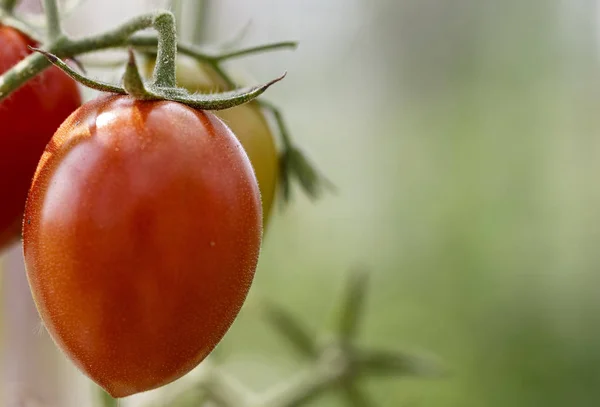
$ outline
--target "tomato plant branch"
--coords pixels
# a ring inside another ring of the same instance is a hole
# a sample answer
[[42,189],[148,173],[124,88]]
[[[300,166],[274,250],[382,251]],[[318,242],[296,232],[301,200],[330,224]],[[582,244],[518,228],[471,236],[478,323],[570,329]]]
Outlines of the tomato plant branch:
[[[226,60],[254,54],[285,49],[292,49],[298,46],[296,42],[289,41],[266,44],[259,46],[251,47],[225,53],[208,53],[199,47],[189,44],[181,42],[177,43],[177,48],[178,52],[191,57],[201,62],[206,62],[212,64],[225,61]],[[151,51],[155,51],[158,45],[158,38],[150,35],[140,35],[129,38],[127,44],[132,46],[140,50]]]
[[154,85],[158,87],[171,88],[176,87],[176,65],[177,43],[176,29],[174,16],[169,12],[165,12],[156,16],[153,22],[154,27],[158,33],[158,47],[157,62],[154,71]]
[[271,86],[284,78],[285,74],[262,85],[237,89],[233,91],[210,94],[189,94],[185,89],[165,87],[158,87],[152,84],[146,85],[143,81],[138,69],[133,52],[129,53],[130,57],[123,80],[124,86],[122,87],[95,80],[77,72],[56,56],[45,51],[33,48],[45,56],[48,60],[61,69],[73,79],[86,86],[96,90],[121,94],[128,94],[140,100],[170,100],[185,104],[194,108],[208,110],[217,110],[231,108],[253,100],[265,91]]
[[[149,47],[161,49],[161,43],[166,44],[163,48],[167,49],[158,59],[155,71],[161,77],[155,90],[160,90],[166,84],[170,84],[174,77],[175,58],[173,47],[181,49],[183,54],[187,54],[201,61],[206,61],[216,65],[220,61],[242,55],[247,55],[265,50],[272,50],[289,47],[290,42],[282,43],[268,44],[264,46],[243,49],[227,55],[204,54],[195,47],[185,44],[178,44],[172,28],[175,24],[169,12],[157,12],[136,17],[115,29],[99,35],[87,37],[75,40],[64,37],[59,41],[50,44],[47,48],[46,56],[51,54],[57,57],[51,60],[59,66],[58,59],[63,58],[69,58],[95,51],[111,48],[118,48],[130,45],[138,47]],[[169,99],[179,101],[199,108],[210,109],[226,108],[249,101],[261,93],[269,86],[281,78],[261,86],[231,93],[225,93],[218,95],[186,95],[169,93]],[[49,66],[49,61],[43,56],[39,54],[31,54],[0,77],[0,100],[8,95],[28,80]],[[158,27],[159,33],[158,37],[132,37],[136,32],[152,26]],[[85,80],[81,75],[77,76],[64,65],[60,67],[88,87],[94,80]],[[108,91],[116,91],[103,84],[97,84],[96,89]],[[158,91],[156,98],[165,97],[164,92]]]
[[352,406],[363,407],[372,405],[368,396],[360,387],[361,380],[368,376],[376,376],[436,378],[443,377],[443,371],[438,363],[422,357],[402,352],[365,348],[355,343],[356,335],[359,330],[359,323],[365,311],[365,301],[367,289],[366,273],[360,269],[351,273],[341,299],[337,326],[338,330],[336,337],[327,342],[321,342],[298,320],[284,309],[271,303],[265,303],[262,308],[268,322],[302,355],[310,359],[310,365],[291,378],[262,393],[256,394],[227,376],[221,369],[207,364],[205,374],[192,387],[185,389],[168,403],[163,402],[156,405],[168,405],[172,407],[200,406],[209,401],[221,407],[299,407],[307,405],[325,393],[335,391],[345,398]]
[[247,407],[296,407],[304,405],[315,399],[325,392],[333,386],[346,375],[346,371],[333,364],[328,360],[324,359],[319,361],[312,367],[300,373],[294,378],[267,392]]
[[252,54],[260,53],[268,51],[278,50],[286,48],[289,49],[295,49],[298,44],[294,41],[287,41],[271,44],[267,44],[263,45],[230,52],[219,55],[215,55],[213,58],[215,61],[219,62],[223,60],[236,58],[246,56]]
[[47,36],[49,42],[56,42],[60,40],[64,35],[62,27],[60,15],[57,0],[44,0],[43,2],[46,19],[47,29]]
[[[152,13],[136,17],[115,29],[99,35],[86,37],[76,40],[65,38],[58,44],[51,44],[46,47],[49,52],[63,58],[68,58],[94,51],[124,46],[128,38],[136,32],[152,26],[151,25],[156,13]],[[0,101],[25,83],[51,65],[49,60],[43,55],[39,53],[35,53],[29,55],[3,74],[0,78]]]
[[53,64],[61,69],[76,81],[90,88],[101,91],[106,92],[121,94],[125,95],[127,92],[124,88],[96,80],[92,80],[72,69],[69,65],[53,54],[37,48],[29,47],[33,50],[43,55]]

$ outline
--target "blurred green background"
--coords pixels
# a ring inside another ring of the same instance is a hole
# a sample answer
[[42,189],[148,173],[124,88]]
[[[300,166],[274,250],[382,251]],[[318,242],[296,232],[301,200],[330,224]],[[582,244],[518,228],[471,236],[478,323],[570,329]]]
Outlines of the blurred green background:
[[[290,56],[256,57],[245,64],[262,79],[288,68],[290,77],[267,96],[283,105],[295,137],[339,188],[339,193],[312,204],[301,197],[275,221],[268,233],[252,297],[266,296],[287,305],[318,329],[330,328],[333,315],[328,313],[346,269],[363,263],[374,272],[362,338],[366,344],[429,351],[439,356],[453,373],[447,380],[372,380],[367,387],[381,406],[589,406],[600,404],[600,283],[598,247],[600,235],[599,130],[598,1],[438,0],[295,2],[257,1],[243,6],[234,0],[213,4],[206,33],[211,40],[223,39],[246,20],[252,20],[248,43],[290,38],[300,40],[299,50]],[[263,387],[294,371],[298,364],[249,306],[221,345],[243,380]],[[343,405],[334,398],[314,405]]]
[[[596,0],[340,0],[332,1],[221,0],[205,2],[203,40],[212,43],[226,41],[250,21],[242,46],[289,39],[301,41],[298,51],[250,57],[232,64],[262,81],[287,70],[289,77],[268,92],[267,98],[282,107],[295,139],[339,190],[314,204],[297,191],[294,202],[276,215],[266,236],[258,273],[247,304],[218,350],[230,372],[256,390],[267,389],[304,366],[266,324],[255,304],[263,297],[278,302],[305,320],[309,326],[327,337],[335,317],[335,301],[347,270],[362,264],[373,272],[360,340],[365,344],[436,355],[452,373],[442,380],[410,378],[365,381],[364,385],[380,406],[486,406],[597,406],[600,402],[600,168],[600,63],[600,3]],[[96,20],[99,11],[123,21],[118,2],[86,2],[71,22],[74,31]],[[314,402],[315,406],[344,406],[334,394]],[[188,14],[184,24],[191,33],[196,16]],[[114,21],[104,21],[102,27],[114,26]]]

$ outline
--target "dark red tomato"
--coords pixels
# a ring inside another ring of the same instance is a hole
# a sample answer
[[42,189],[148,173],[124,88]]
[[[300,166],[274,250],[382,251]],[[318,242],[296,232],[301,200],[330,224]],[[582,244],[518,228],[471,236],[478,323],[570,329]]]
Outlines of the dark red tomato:
[[209,112],[198,111],[181,104],[165,101],[141,102],[125,96],[108,96],[89,102],[73,113],[58,130],[48,145],[39,164],[28,198],[24,218],[24,255],[33,296],[46,327],[55,341],[80,369],[116,398],[160,387],[180,377],[199,364],[222,338],[243,304],[254,275],[261,243],[262,225],[260,193],[250,162],[236,137],[222,121]]
[[[46,145],[58,127],[81,103],[81,97],[76,83],[59,69],[55,67],[51,67],[0,102],[0,175],[0,189],[1,193],[0,204],[0,249],[19,236],[23,211],[28,190],[39,159]],[[0,26],[0,74],[5,72],[31,52],[26,46],[36,44],[12,27]]]

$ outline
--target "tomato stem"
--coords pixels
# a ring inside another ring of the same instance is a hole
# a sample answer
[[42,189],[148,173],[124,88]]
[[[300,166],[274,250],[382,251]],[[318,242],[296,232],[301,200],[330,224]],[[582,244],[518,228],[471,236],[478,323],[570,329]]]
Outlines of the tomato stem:
[[53,54],[37,48],[30,47],[30,49],[44,55],[50,62],[58,67],[73,79],[78,82],[92,89],[107,92],[126,95],[127,93],[123,88],[99,81],[90,79],[81,74],[80,74],[59,58]]
[[154,71],[154,85],[158,87],[173,88],[176,86],[176,67],[177,39],[175,21],[173,14],[169,12],[161,12],[154,17],[153,26],[158,34],[158,53]]
[[259,103],[261,106],[271,112],[279,130],[280,136],[281,137],[284,149],[293,149],[293,144],[288,129],[282,114],[280,110],[274,105],[268,101],[260,100]]
[[[93,36],[86,37],[76,40],[64,39],[55,44],[51,44],[47,47],[49,52],[60,58],[68,58],[98,50],[120,47],[126,45],[128,38],[136,32],[142,30],[151,26],[156,13],[154,13],[139,16],[112,30],[102,34]],[[51,65],[50,61],[46,57],[40,53],[35,53],[29,55],[3,74],[0,78],[0,100],[7,97],[25,83]]]
[[35,48],[30,48],[44,56],[53,64],[61,69],[72,78],[83,85],[96,90],[120,94],[128,94],[137,99],[146,100],[169,100],[185,104],[194,108],[206,110],[218,110],[231,108],[251,101],[263,93],[271,86],[284,78],[286,73],[266,83],[261,85],[238,89],[231,91],[212,94],[190,94],[181,88],[159,87],[151,84],[145,85],[136,64],[133,52],[130,49],[130,58],[124,78],[124,87],[122,87],[91,79],[77,72],[54,54]]
[[35,76],[46,68],[52,64],[41,54],[36,53],[29,55],[3,74],[0,78],[0,100],[9,96],[11,92],[17,89],[27,81]]
[[[69,58],[97,51],[113,48],[118,48],[131,46],[141,50],[151,49],[156,50],[159,38],[147,35],[141,36],[132,36],[137,32],[152,26],[157,15],[156,12],[138,16],[114,29],[101,34],[76,39],[64,38],[59,42],[47,45],[44,49],[60,58]],[[0,76],[0,100],[6,97],[30,79],[51,65],[43,55],[37,53],[30,55]],[[290,42],[269,44],[263,46],[244,49],[224,55],[203,53],[198,47],[183,43],[176,43],[178,50],[184,54],[215,66],[229,84],[231,88],[235,88],[234,83],[219,66],[217,62],[221,62],[229,58],[290,47]]]
[[[223,62],[226,60],[260,53],[285,49],[292,49],[296,47],[297,43],[292,41],[285,41],[256,46],[225,53],[208,53],[196,46],[182,42],[177,43],[177,51],[193,58],[200,62],[208,63],[212,65]],[[132,46],[138,50],[142,51],[146,51],[150,53],[156,50],[158,45],[158,39],[150,35],[134,36],[128,39],[127,44]],[[223,72],[224,80],[228,76]]]
[[263,52],[284,49],[294,49],[297,47],[298,43],[294,41],[286,41],[275,43],[262,45],[225,53],[214,57],[214,60],[219,62],[227,59],[231,59],[235,58]]
[[57,0],[44,0],[43,3],[46,18],[47,28],[47,34],[49,42],[54,42],[59,40],[64,34],[62,27],[60,15],[58,7]]
[[181,37],[182,28],[181,19],[182,21],[183,13],[183,8],[182,1],[180,0],[170,0],[169,2],[169,6],[168,8],[173,11],[172,12],[175,17],[175,21],[176,31]]

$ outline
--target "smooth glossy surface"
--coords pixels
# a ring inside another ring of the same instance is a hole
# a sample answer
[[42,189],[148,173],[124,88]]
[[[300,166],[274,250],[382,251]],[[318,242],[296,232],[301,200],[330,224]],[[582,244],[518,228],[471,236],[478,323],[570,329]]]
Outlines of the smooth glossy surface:
[[[241,142],[252,164],[256,174],[262,197],[264,225],[268,222],[275,198],[277,186],[279,169],[279,161],[273,135],[262,111],[256,102],[251,102],[246,104],[229,109],[221,110],[213,112],[218,116],[228,125]],[[183,55],[178,56],[177,73],[178,85],[192,92],[210,93],[227,90],[226,84],[212,68],[205,64],[201,64]],[[150,78],[154,66],[153,61],[149,61],[145,66],[145,75]]]
[[[0,102],[0,175],[0,239],[0,250],[13,240],[18,239],[21,229],[22,215],[28,190],[38,162],[46,145],[59,126],[81,103],[80,94],[76,83],[56,67],[51,67]],[[31,52],[26,46],[36,44],[14,29],[6,26],[0,26],[0,74],[8,70]]]
[[40,163],[28,198],[24,220],[24,253],[28,276],[35,300],[46,327],[59,346],[85,373],[117,398],[162,386],[182,376],[202,361],[225,334],[244,301],[253,278],[260,247],[262,228],[261,206],[258,187],[249,161],[236,137],[216,116],[172,102],[139,102],[123,96],[109,96],[87,103],[67,119],[50,142]]

